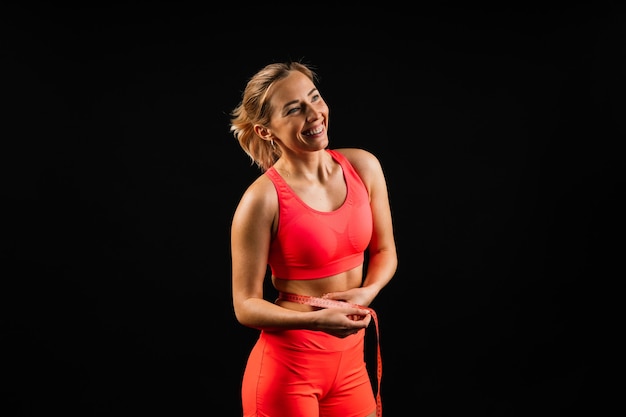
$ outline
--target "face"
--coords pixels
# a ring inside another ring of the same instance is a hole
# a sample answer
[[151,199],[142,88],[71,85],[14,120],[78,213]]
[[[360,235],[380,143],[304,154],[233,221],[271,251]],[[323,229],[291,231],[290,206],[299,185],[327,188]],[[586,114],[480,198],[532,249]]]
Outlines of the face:
[[270,89],[268,99],[272,109],[271,119],[268,131],[274,141],[282,143],[283,146],[293,150],[307,150],[311,151],[325,149],[329,143],[327,134],[329,109],[313,82],[305,75],[297,71],[293,71],[285,78],[275,83]]

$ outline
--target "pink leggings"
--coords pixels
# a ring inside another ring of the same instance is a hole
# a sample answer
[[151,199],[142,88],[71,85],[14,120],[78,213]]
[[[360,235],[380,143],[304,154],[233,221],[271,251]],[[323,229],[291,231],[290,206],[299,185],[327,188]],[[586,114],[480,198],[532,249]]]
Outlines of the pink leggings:
[[259,339],[251,351],[243,377],[242,392],[243,417],[364,417],[376,410],[376,402],[364,359],[364,342],[365,328],[356,334],[340,339],[322,332],[305,330],[291,330],[275,332],[261,332]]

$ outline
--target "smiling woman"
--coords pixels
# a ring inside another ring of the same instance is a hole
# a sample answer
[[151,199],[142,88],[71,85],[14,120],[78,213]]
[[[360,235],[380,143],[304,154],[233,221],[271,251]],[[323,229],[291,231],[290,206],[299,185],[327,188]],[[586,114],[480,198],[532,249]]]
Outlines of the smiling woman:
[[[396,273],[397,255],[386,182],[381,165],[372,153],[356,148],[329,149],[329,108],[316,85],[316,76],[310,67],[300,62],[267,64],[249,80],[240,103],[232,112],[231,130],[243,149],[263,172],[246,190],[236,208],[231,225],[232,295],[236,318],[243,325],[260,330],[259,337],[249,356],[242,383],[243,416],[272,415],[339,417],[373,417],[382,413],[379,383],[376,396],[364,360],[365,330],[377,316],[369,305]],[[273,285],[280,295],[277,300],[266,300],[263,292],[268,264]]]

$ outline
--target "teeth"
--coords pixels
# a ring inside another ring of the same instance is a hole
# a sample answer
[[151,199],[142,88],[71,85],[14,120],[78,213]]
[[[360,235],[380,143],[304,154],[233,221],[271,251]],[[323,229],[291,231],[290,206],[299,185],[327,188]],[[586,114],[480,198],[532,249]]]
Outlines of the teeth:
[[309,131],[304,134],[308,135],[313,135],[321,133],[323,130],[323,126],[321,126],[317,128],[317,129]]

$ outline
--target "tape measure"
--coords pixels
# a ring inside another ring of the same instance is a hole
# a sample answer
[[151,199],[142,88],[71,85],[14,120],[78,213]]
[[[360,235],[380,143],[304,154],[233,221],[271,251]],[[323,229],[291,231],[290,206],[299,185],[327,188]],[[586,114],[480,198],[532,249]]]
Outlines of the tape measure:
[[343,301],[310,296],[279,292],[278,300],[289,301],[321,308],[341,308],[350,307],[367,310],[369,311],[373,319],[375,325],[377,346],[377,388],[376,392],[377,412],[377,417],[382,417],[381,387],[382,373],[382,358],[380,346],[379,326],[376,312],[371,308]]

